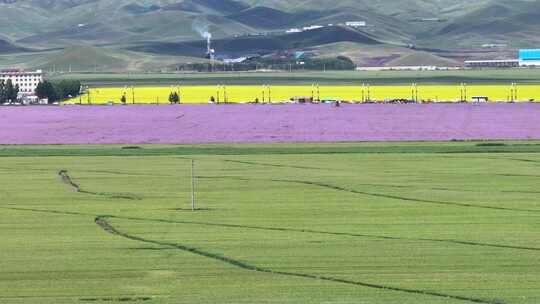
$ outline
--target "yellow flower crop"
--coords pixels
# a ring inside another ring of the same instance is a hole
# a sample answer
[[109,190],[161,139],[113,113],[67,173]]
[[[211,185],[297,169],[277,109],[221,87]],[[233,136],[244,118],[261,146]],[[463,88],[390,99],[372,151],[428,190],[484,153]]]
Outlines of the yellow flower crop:
[[94,88],[89,89],[83,96],[68,100],[66,103],[73,104],[99,104],[112,103],[119,104],[123,95],[125,95],[127,104],[135,103],[140,104],[167,104],[170,92],[178,92],[181,98],[181,103],[195,104],[200,103],[207,103],[213,98],[216,102],[243,103],[258,101],[263,102],[285,102],[294,97],[312,97],[316,100],[339,100],[355,102],[368,101],[382,101],[396,99],[404,99],[428,102],[454,102],[466,99],[470,101],[473,96],[486,96],[491,101],[540,101],[540,85],[517,85],[513,87],[509,85],[419,85],[415,87],[411,85],[343,86],[211,86],[132,87]]

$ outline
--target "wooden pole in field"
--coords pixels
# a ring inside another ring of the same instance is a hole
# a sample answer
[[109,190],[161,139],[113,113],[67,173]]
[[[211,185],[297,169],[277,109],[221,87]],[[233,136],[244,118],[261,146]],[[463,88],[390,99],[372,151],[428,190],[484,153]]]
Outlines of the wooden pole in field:
[[195,162],[192,158],[191,163],[191,180],[192,204],[192,211],[195,211],[196,207],[195,209]]

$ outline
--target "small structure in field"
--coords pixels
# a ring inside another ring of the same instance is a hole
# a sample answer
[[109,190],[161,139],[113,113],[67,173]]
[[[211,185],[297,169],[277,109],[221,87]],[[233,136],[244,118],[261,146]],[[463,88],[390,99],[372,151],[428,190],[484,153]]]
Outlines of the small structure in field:
[[489,97],[485,96],[473,96],[471,99],[473,103],[487,103],[489,101]]
[[290,100],[291,102],[301,104],[309,103],[313,103],[314,100],[313,97],[292,97]]

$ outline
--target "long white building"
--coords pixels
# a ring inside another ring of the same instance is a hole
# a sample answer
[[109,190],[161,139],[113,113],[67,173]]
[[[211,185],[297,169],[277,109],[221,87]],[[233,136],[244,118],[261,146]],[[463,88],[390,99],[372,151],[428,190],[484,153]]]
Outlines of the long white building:
[[37,86],[39,82],[43,81],[43,74],[42,70],[30,71],[21,70],[17,69],[12,69],[8,70],[0,70],[0,81],[6,82],[11,78],[12,83],[19,86],[19,93],[22,95],[33,95]]

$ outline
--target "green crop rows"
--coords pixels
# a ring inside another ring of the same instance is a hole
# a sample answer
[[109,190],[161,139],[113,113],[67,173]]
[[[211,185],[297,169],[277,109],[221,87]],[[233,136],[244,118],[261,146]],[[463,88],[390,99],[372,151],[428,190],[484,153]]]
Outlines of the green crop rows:
[[[0,149],[0,223],[2,246],[0,252],[0,303],[385,303],[540,303],[540,189],[540,145],[536,142],[481,143],[457,142],[453,143],[256,145],[200,146],[5,146]],[[195,159],[197,211],[191,211],[190,159]]]

